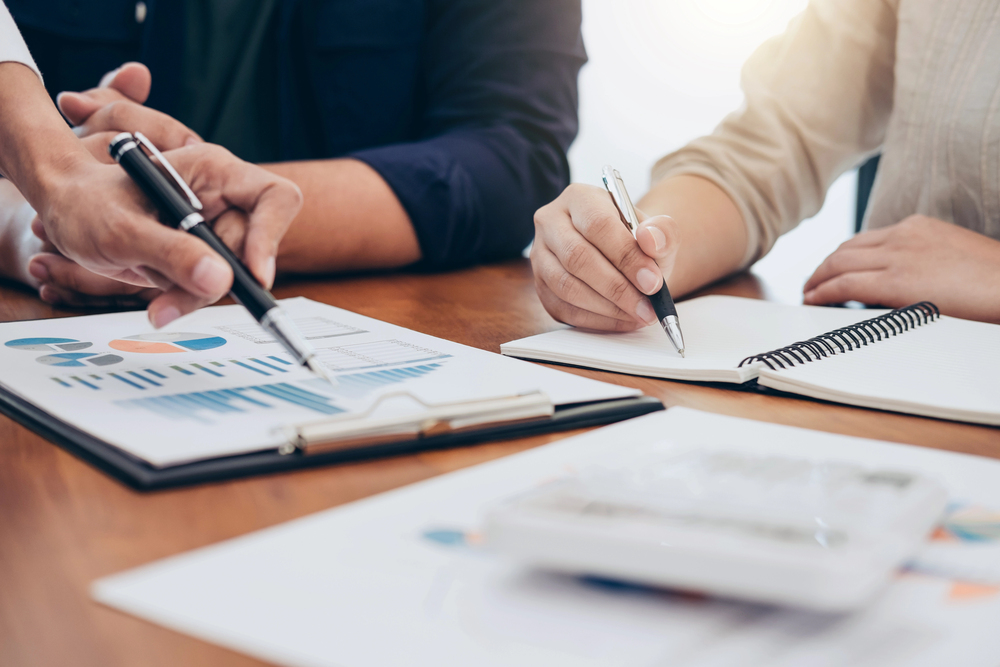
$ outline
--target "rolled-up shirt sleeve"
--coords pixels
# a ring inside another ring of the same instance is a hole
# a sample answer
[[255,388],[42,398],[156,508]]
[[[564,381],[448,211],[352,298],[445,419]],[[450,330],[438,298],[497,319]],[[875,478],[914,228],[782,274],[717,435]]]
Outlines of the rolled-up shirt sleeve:
[[35,72],[41,79],[41,75],[18,29],[5,4],[0,0],[0,62],[16,62],[24,64]]
[[580,0],[442,0],[431,3],[424,52],[424,109],[418,141],[356,151],[352,156],[370,165],[387,181],[408,213],[422,248],[421,267],[446,268],[518,255],[533,237],[533,211],[557,196],[570,180],[566,152],[577,131],[577,74],[585,59],[580,29]]
[[740,109],[726,117],[711,135],[700,138],[660,160],[653,169],[653,183],[674,175],[691,174],[713,181],[729,195],[740,211],[747,227],[748,245],[743,265],[747,267],[770,250],[777,238],[820,210],[829,186],[841,175],[875,153],[883,142],[893,102],[897,0],[812,0],[805,11],[791,22],[785,33],[764,43],[744,65],[741,82],[746,100]]

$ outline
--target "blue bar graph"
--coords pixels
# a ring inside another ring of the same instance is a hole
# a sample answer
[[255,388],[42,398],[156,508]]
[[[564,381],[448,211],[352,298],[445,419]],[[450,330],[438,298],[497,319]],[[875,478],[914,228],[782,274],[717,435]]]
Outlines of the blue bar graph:
[[234,364],[259,374],[269,376],[272,374],[260,369],[256,368],[245,363],[235,360],[229,360]]
[[271,355],[268,358],[279,363],[286,365],[293,365],[292,363],[279,357]]
[[197,363],[192,363],[191,366],[214,376],[219,377],[224,377],[224,375],[214,370],[208,368]]
[[115,402],[122,407],[143,409],[171,420],[192,420],[208,424],[214,423],[213,416],[273,409],[283,403],[295,405],[320,414],[329,415],[340,413],[344,410],[332,404],[330,398],[287,383],[266,384],[238,388],[177,394],[120,401]]
[[78,376],[70,376],[82,385],[94,390],[99,390],[99,387],[85,380]]
[[353,395],[360,396],[378,388],[388,385],[401,383],[421,377],[442,367],[441,363],[426,364],[392,369],[340,375],[337,376],[337,385],[333,388],[324,380],[319,379],[307,381],[306,384],[342,395]]
[[167,379],[167,376],[160,373],[151,369],[145,369],[145,372],[155,377],[162,379]]
[[160,383],[148,378],[145,376],[135,371],[127,371],[127,375],[128,374],[153,386],[162,386]]
[[115,373],[108,373],[109,376],[119,380],[124,383],[141,390],[145,390],[146,387],[135,382],[129,379]]
[[260,360],[256,358],[250,358],[249,360],[269,369],[278,372],[283,373],[287,372],[286,370],[278,367],[266,362]]

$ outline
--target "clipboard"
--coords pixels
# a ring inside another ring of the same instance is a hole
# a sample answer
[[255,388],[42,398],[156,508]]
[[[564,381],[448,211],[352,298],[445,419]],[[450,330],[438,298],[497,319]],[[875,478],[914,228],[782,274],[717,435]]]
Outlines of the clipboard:
[[660,400],[646,396],[555,406],[541,393],[444,405],[425,405],[426,411],[408,418],[364,424],[365,417],[377,407],[377,403],[367,412],[347,418],[335,418],[287,427],[289,444],[276,449],[214,458],[163,468],[158,468],[52,415],[7,389],[0,387],[0,412],[137,491],[150,491],[378,458],[401,455],[602,425],[628,419],[664,409]]

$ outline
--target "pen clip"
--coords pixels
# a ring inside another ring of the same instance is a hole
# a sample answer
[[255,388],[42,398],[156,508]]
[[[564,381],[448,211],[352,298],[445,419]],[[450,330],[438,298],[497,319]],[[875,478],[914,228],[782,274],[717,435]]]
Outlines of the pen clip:
[[149,139],[139,132],[132,134],[140,145],[146,147],[159,162],[168,173],[173,180],[175,185],[188,199],[191,205],[198,211],[203,210],[203,205],[194,193],[173,167]]
[[605,165],[602,170],[604,184],[611,196],[622,221],[632,234],[635,235],[639,222],[637,214],[626,189],[624,182],[618,170],[609,165]]

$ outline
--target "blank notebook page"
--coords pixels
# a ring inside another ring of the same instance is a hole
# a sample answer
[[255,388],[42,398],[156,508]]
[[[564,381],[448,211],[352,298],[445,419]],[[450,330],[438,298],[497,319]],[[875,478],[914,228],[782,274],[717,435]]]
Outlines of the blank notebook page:
[[1000,425],[1000,326],[943,317],[935,321],[856,350],[785,370],[761,370],[759,383],[770,387],[823,399],[888,410],[902,411],[941,418]]
[[630,333],[601,333],[570,329],[560,330],[507,343],[501,346],[502,353],[511,356],[583,366],[638,375],[697,381],[742,382],[756,377],[757,369],[736,368],[745,357],[765,352],[879,315],[887,311],[878,311],[787,305],[738,297],[711,295],[679,303],[677,309],[686,344],[686,358],[680,357],[658,324]]

